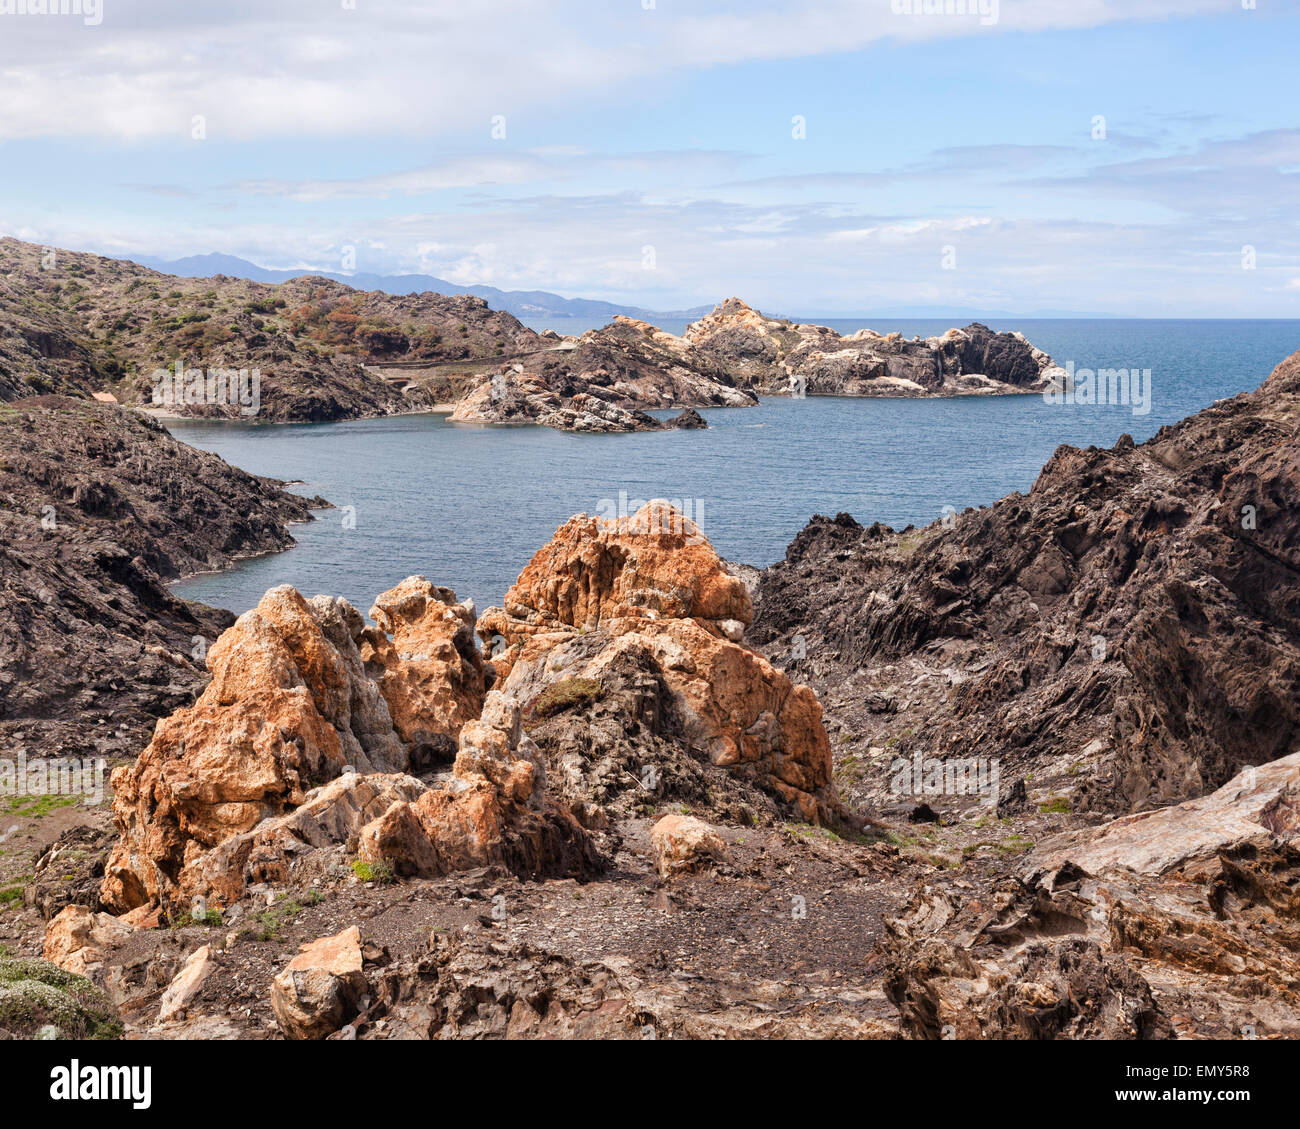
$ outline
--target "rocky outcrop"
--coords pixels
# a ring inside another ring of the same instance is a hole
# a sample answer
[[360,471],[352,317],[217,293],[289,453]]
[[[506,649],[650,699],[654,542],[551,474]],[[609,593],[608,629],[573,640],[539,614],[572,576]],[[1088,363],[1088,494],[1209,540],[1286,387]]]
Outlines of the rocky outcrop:
[[572,391],[577,385],[565,379],[566,394],[558,393],[545,377],[519,367],[502,370],[462,398],[450,418],[452,422],[512,425],[532,424],[567,431],[593,433],[620,433],[702,428],[708,426],[698,413],[687,409],[672,419],[661,419],[637,408],[625,406],[629,395],[598,386],[582,386],[582,390]]
[[483,669],[468,632],[466,613],[447,589],[435,589],[422,578],[412,578],[380,598],[372,612],[385,629],[367,629],[360,614],[344,601],[320,596],[309,602],[289,586],[273,589],[215,643],[207,655],[213,681],[195,705],[164,720],[138,761],[113,773],[116,818],[122,836],[107,867],[105,902],[122,912],[144,902],[210,891],[190,888],[189,878],[199,880],[201,855],[234,839],[256,846],[242,838],[265,821],[305,806],[308,792],[350,768],[360,773],[395,773],[410,768],[413,753],[426,756],[442,742],[454,742],[461,726],[482,707]]
[[308,501],[283,490],[280,482],[254,477],[172,439],[160,426],[116,408],[56,396],[0,405],[0,753],[84,757],[136,754],[156,720],[191,702],[206,680],[203,652],[234,619],[226,612],[174,598],[164,582],[195,572],[225,568],[241,557],[292,546],[289,524],[312,519]]
[[711,314],[689,325],[683,339],[728,371],[739,386],[767,393],[806,395],[876,396],[972,395],[1043,391],[1060,370],[1019,333],[996,333],[977,322],[935,338],[906,340],[897,333],[883,335],[867,328],[845,337],[824,326],[795,323],[765,316],[734,297],[720,304]]
[[806,686],[797,686],[741,641],[752,612],[745,583],[729,574],[697,526],[669,503],[652,501],[632,515],[606,521],[584,515],[569,520],[525,568],[500,609],[489,609],[480,620],[479,633],[491,649],[502,689],[532,708],[554,687],[575,682],[601,684],[612,670],[638,667],[665,688],[674,731],[694,753],[735,775],[774,793],[809,820],[829,819],[839,808],[830,789],[830,751],[816,697]]
[[916,893],[902,915],[888,923],[886,991],[900,1010],[901,1030],[911,1038],[1074,1038],[1295,1037],[1300,1006],[1294,955],[1300,942],[1300,911],[1293,891],[1300,867],[1291,807],[1300,772],[1300,756],[1248,771],[1211,796],[1060,835],[1031,854],[1018,877],[1006,877],[975,897],[966,889],[925,887]]
[[1163,875],[1176,868],[1185,875],[1194,870],[1219,869],[1219,856],[1225,852],[1252,855],[1299,845],[1300,835],[1300,752],[1257,767],[1252,765],[1215,792],[1174,806],[1125,816],[1099,828],[1072,832],[1044,844],[1028,861],[1042,871],[1057,871],[1069,864],[1094,875],[1120,871],[1149,876]]
[[[876,524],[866,529],[847,516],[814,519],[761,581],[753,637],[828,696],[855,700],[844,721],[876,732],[894,726],[894,756],[998,760],[1005,804],[1022,802],[1028,776],[1042,797],[1072,808],[1129,811],[1194,797],[1223,784],[1247,765],[1261,765],[1294,752],[1300,737],[1300,454],[1294,423],[1300,399],[1300,354],[1283,363],[1259,390],[1216,405],[1138,445],[1123,436],[1112,450],[1059,448],[1030,491],[902,535]],[[863,780],[863,801],[888,802],[888,758]]]
[[[598,865],[573,820],[545,805],[543,767],[519,729],[518,708],[500,695],[485,696],[484,669],[470,633],[473,609],[457,603],[453,593],[414,576],[379,598],[371,612],[379,626],[371,629],[347,602],[320,596],[309,602],[289,586],[273,589],[218,640],[208,654],[213,681],[197,702],[159,724],[153,740],[135,763],[114,772],[114,814],[120,836],[107,864],[101,894],[104,904],[119,913],[147,903],[175,904],[199,895],[229,906],[253,883],[286,880],[299,853],[313,847],[362,841],[363,853],[382,858],[390,847],[402,869],[432,874],[493,861],[526,873],[585,871]],[[450,781],[435,789],[404,773],[442,765],[460,741]],[[413,805],[427,845],[412,844],[416,824],[400,822],[401,805]]]
[[617,315],[606,327],[588,331],[577,338],[568,338],[538,359],[538,371],[551,387],[566,397],[580,390],[607,398],[623,406],[649,409],[688,406],[697,408],[750,406],[758,402],[753,393],[738,386],[729,369],[695,347],[690,341],[661,330],[645,322]]

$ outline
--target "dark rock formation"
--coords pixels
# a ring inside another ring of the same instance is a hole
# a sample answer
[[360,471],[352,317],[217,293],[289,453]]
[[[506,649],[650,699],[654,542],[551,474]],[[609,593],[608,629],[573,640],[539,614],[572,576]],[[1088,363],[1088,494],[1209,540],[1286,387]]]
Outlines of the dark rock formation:
[[1030,491],[902,535],[877,524],[865,529],[846,515],[814,518],[760,582],[752,637],[774,652],[794,656],[792,669],[826,694],[891,691],[912,701],[898,719],[897,754],[1000,758],[1002,780],[1029,771],[1040,786],[1050,779],[1072,806],[1113,811],[1178,800],[1219,786],[1244,765],[1260,764],[1291,752],[1300,736],[1300,371],[1299,354],[1284,362],[1258,391],[1216,405],[1136,446],[1126,437],[1112,450],[1059,448]]
[[282,490],[279,482],[252,476],[178,442],[152,421],[114,407],[52,396],[0,406],[0,751],[84,756],[139,752],[155,720],[190,702],[206,679],[205,648],[234,620],[228,613],[175,598],[163,582],[200,571],[227,567],[238,557],[286,548],[294,543],[286,524],[311,519],[307,501]]

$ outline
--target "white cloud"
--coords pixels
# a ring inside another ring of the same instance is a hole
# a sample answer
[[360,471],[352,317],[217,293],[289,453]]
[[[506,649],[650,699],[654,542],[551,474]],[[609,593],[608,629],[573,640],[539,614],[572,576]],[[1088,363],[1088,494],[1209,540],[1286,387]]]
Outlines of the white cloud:
[[493,114],[529,113],[572,97],[599,97],[625,80],[760,59],[808,57],[854,50],[876,42],[1085,27],[1126,20],[1174,18],[1221,10],[1224,0],[1002,0],[997,24],[987,28],[971,18],[894,15],[887,0],[751,0],[746,5],[705,3],[686,9],[666,2],[649,11],[632,2],[603,6],[575,0],[363,0],[352,10],[321,0],[231,1],[220,4],[179,4],[171,0],[140,0],[132,5],[107,3],[102,26],[88,27],[62,17],[5,17],[0,59],[6,94],[0,101],[0,139],[56,136],[188,139],[192,115],[203,114],[212,139],[309,136],[436,135],[481,125],[486,139]]

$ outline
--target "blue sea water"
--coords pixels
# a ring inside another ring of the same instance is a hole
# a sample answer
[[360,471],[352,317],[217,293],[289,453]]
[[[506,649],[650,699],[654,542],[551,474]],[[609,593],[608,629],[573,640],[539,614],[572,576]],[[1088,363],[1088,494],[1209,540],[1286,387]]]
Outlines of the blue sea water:
[[[295,489],[355,509],[322,511],[315,523],[294,527],[297,547],[178,584],[177,594],[242,613],[275,584],[291,583],[307,594],[341,594],[365,611],[375,596],[410,574],[421,574],[484,606],[497,603],[531,556],[569,516],[606,511],[626,499],[670,498],[691,505],[702,529],[723,556],[759,566],[774,562],[812,514],[847,511],[860,521],[924,525],[941,517],[945,507],[979,506],[1031,485],[1043,464],[1061,443],[1110,447],[1125,431],[1139,441],[1221,398],[1257,388],[1277,363],[1300,347],[1300,321],[1025,320],[993,324],[993,329],[1018,329],[1062,366],[1151,369],[1152,400],[1148,415],[1122,405],[1050,405],[1038,396],[909,400],[816,397],[767,399],[757,408],[707,410],[709,430],[608,436],[567,434],[541,428],[495,428],[452,424],[434,414],[308,426],[173,422],[172,434],[251,472],[304,483]],[[926,336],[945,331],[950,322],[871,321],[870,328]],[[831,321],[843,333],[863,327],[865,322]]]

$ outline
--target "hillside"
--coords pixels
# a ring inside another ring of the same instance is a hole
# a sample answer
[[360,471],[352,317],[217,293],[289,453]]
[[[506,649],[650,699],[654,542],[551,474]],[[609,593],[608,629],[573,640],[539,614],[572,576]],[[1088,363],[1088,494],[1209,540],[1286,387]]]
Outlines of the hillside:
[[[109,393],[128,406],[150,404],[158,370],[258,369],[261,375],[257,419],[273,421],[331,420],[424,409],[458,394],[454,373],[428,377],[419,387],[404,391],[408,379],[386,379],[366,368],[396,362],[435,369],[537,349],[539,338],[510,315],[489,309],[483,299],[425,294],[404,296],[358,291],[325,278],[302,278],[276,286],[218,276],[207,279],[177,279],[125,261],[59,250],[50,259],[39,246],[4,238],[0,245],[0,384],[6,398],[52,392],[82,395]],[[188,383],[184,402],[166,406],[177,415],[238,418],[246,404],[229,395],[224,403],[189,403]]]

